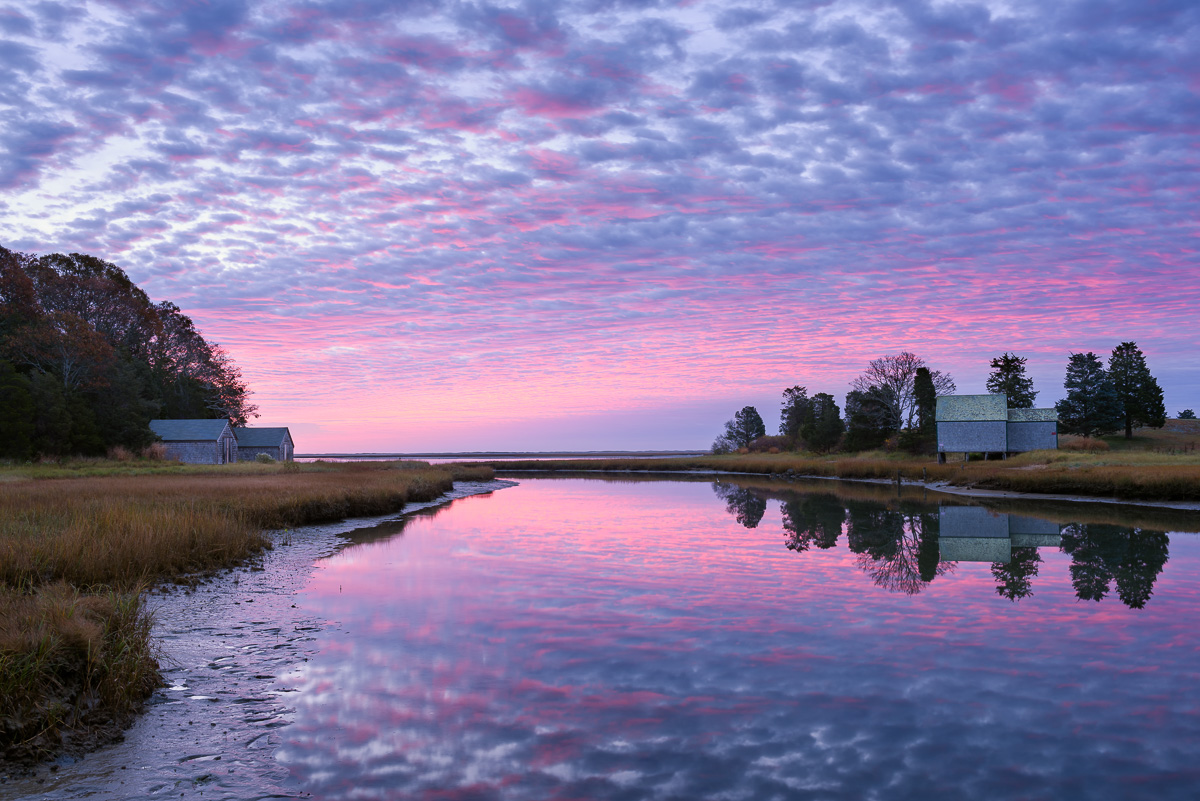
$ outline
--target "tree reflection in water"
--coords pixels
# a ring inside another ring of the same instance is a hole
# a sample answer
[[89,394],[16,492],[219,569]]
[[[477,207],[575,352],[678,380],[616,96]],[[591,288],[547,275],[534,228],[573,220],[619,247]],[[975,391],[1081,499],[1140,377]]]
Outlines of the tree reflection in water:
[[751,490],[729,483],[721,481],[715,481],[712,486],[716,495],[726,502],[726,511],[735,517],[738,523],[749,529],[756,528],[765,513],[767,504],[766,499],[755,495]]
[[1099,601],[1106,596],[1115,580],[1118,597],[1130,608],[1143,608],[1151,596],[1154,585],[1168,558],[1169,538],[1165,532],[1098,524],[1070,524],[1063,529],[1061,549],[1072,557],[1070,572],[1073,586],[1079,599]]
[[[857,564],[877,586],[914,596],[939,576],[952,572],[958,562],[941,560],[939,544],[940,514],[919,503],[901,500],[893,504],[842,498],[830,493],[805,493],[752,490],[724,480],[712,483],[715,494],[726,503],[726,511],[747,528],[756,528],[764,517],[768,496],[780,498],[786,548],[798,554],[814,549],[835,549],[844,530],[850,552],[857,554]],[[1114,582],[1119,599],[1131,608],[1143,609],[1168,558],[1169,539],[1166,532],[1109,525],[1071,523],[1061,530],[1061,551],[1071,556],[1070,576],[1078,598],[1099,601],[1108,594]],[[1035,546],[1013,546],[1010,561],[990,564],[998,595],[1014,602],[1033,594],[1033,583],[1044,560]]]
[[992,564],[991,572],[997,582],[996,593],[1014,602],[1032,594],[1032,580],[1037,576],[1042,559],[1036,547],[1012,547],[1011,558],[1009,563],[996,562]]
[[859,555],[858,566],[871,577],[874,583],[891,591],[915,595],[937,577],[953,570],[954,563],[939,560],[938,535],[939,522],[937,513],[903,509],[896,511],[874,505],[855,502],[847,505],[848,520],[847,532],[850,551]]

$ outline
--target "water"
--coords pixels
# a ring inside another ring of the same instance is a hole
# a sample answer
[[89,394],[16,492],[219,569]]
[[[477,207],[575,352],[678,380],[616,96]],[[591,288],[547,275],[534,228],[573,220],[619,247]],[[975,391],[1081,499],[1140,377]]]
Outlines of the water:
[[[1200,541],[1196,513],[1088,505],[987,502],[863,484],[520,478],[521,486],[460,500],[389,525],[350,533],[351,544],[321,560],[285,608],[306,621],[304,659],[270,669],[276,683],[254,695],[278,704],[268,739],[253,739],[264,715],[208,726],[208,704],[180,705],[198,729],[223,730],[224,745],[188,744],[191,753],[226,757],[199,778],[180,778],[180,755],[157,753],[153,731],[136,747],[142,787],[207,798],[293,795],[318,798],[601,799],[1195,798],[1199,785],[1200,705],[1193,690],[1200,675]],[[123,797],[96,764],[117,764],[111,750],[65,767],[49,797],[86,785],[75,797]],[[243,742],[270,743],[258,764],[247,759]]]

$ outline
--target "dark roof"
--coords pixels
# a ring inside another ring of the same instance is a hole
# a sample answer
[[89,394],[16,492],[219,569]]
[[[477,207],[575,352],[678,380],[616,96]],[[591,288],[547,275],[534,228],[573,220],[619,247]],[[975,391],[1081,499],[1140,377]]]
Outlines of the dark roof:
[[217,441],[228,427],[228,421],[223,419],[187,419],[185,420],[151,420],[149,425],[152,431],[164,441]]
[[249,447],[279,447],[283,442],[285,438],[290,439],[290,433],[288,427],[263,427],[259,428],[243,427],[235,427],[234,432],[240,446]]

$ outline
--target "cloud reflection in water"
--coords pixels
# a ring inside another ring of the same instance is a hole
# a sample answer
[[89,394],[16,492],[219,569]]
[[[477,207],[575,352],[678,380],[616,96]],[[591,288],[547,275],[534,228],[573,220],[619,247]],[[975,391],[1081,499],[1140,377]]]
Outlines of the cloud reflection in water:
[[1189,688],[1196,681],[1197,549],[1185,534],[1145,609],[1077,601],[1067,555],[1043,549],[1036,594],[1014,605],[997,596],[989,563],[960,563],[912,596],[872,588],[858,568],[870,548],[812,547],[800,553],[781,547],[776,530],[794,533],[801,507],[771,508],[752,531],[729,516],[708,485],[529,481],[489,497],[460,501],[436,517],[416,520],[399,537],[352,548],[322,564],[304,600],[341,624],[323,635],[321,652],[297,676],[297,714],[278,755],[304,790],[317,797],[406,798],[854,798],[885,790],[888,798],[975,797],[1124,797],[1133,792],[1187,799],[1200,776],[1187,744],[1200,741],[1200,714]]

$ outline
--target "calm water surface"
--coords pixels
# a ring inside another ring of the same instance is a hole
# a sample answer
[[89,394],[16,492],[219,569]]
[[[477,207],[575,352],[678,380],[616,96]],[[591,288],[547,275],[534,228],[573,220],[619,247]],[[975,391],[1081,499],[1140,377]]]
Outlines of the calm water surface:
[[320,634],[318,654],[293,676],[295,715],[276,754],[301,790],[319,798],[545,799],[1196,798],[1200,790],[1200,652],[1200,538],[1130,514],[1118,522],[1051,509],[963,506],[964,499],[889,496],[883,487],[799,495],[774,485],[523,479],[520,487],[461,501],[373,542],[369,537],[322,564],[302,596],[302,605],[337,623]]

